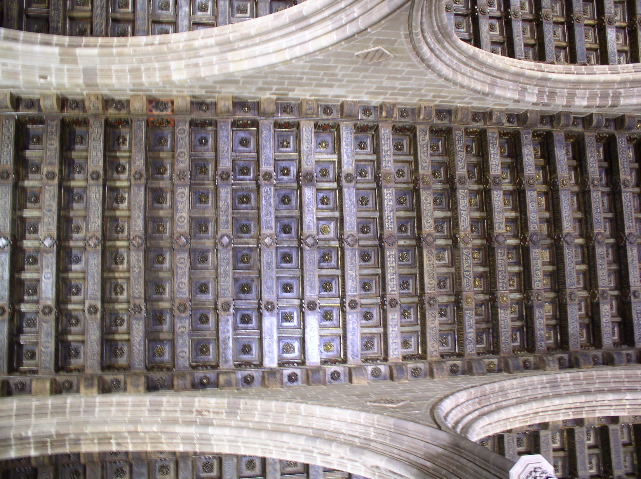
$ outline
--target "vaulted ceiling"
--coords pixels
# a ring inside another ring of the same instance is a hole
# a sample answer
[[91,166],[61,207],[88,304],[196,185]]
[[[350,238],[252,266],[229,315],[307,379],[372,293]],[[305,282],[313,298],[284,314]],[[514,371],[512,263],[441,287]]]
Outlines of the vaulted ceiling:
[[635,388],[641,342],[641,178],[638,40],[620,31],[637,16],[636,6],[613,2],[563,4],[355,0],[342,2],[311,0],[296,6],[284,1],[113,2],[26,3],[4,0],[0,47],[0,388],[7,446],[0,449],[8,477],[276,477],[335,478],[504,477],[519,455],[541,452],[561,477],[635,476],[639,470],[639,416]]

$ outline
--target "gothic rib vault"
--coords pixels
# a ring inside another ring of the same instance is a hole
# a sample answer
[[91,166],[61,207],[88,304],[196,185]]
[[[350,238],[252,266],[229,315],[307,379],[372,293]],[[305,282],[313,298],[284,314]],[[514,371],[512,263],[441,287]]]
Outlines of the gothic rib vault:
[[[0,36],[0,425],[0,475],[12,478],[204,478],[390,479],[506,477],[520,455],[542,454],[558,478],[641,477],[640,355],[641,339],[641,214],[640,9],[634,1],[451,1],[308,0],[299,6],[284,0],[113,1],[3,0]],[[546,477],[532,466],[519,477]]]

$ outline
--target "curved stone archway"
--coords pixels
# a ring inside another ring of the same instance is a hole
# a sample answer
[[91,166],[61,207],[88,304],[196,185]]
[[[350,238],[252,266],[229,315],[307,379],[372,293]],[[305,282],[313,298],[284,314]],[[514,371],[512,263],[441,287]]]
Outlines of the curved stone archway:
[[526,61],[499,56],[472,46],[458,39],[446,13],[453,8],[447,0],[414,0],[410,16],[410,38],[418,56],[428,69],[455,86],[498,99],[506,99],[526,105],[563,108],[605,108],[621,106],[633,107],[641,105],[641,64],[583,66],[571,65],[556,65]]
[[[111,95],[127,95],[132,92],[199,93],[216,92],[221,83],[260,72],[262,78],[281,79],[286,84],[290,69],[296,70],[293,60],[306,62],[304,69],[327,68],[336,53],[339,65],[356,58],[346,43],[379,27],[393,29],[403,37],[409,29],[410,44],[396,50],[399,72],[404,68],[417,79],[416,90],[428,96],[444,89],[458,89],[482,102],[508,104],[525,108],[591,110],[603,108],[632,111],[641,104],[641,64],[585,66],[537,63],[503,57],[478,49],[460,40],[449,23],[446,0],[414,0],[409,8],[409,0],[347,0],[340,2],[329,0],[308,0],[300,5],[248,22],[176,34],[119,38],[66,37],[0,29],[0,88],[29,93],[52,91],[70,94],[102,92]],[[384,42],[371,38],[363,44],[361,53],[385,46]],[[385,27],[384,20],[402,10],[403,26],[393,22]],[[340,82],[342,68],[336,68],[337,73],[327,73],[336,82]],[[358,90],[344,90],[354,97],[363,94],[360,81]],[[247,86],[254,85],[257,78],[249,78]],[[409,23],[405,18],[406,5],[410,13]],[[369,71],[370,66],[361,65],[364,74]]]
[[176,34],[117,38],[74,37],[22,32],[0,28],[0,84],[0,88],[20,88],[24,90],[81,92],[106,91],[125,93],[144,89],[167,88],[189,91],[189,82],[251,70],[288,61],[332,46],[376,24],[409,0],[348,0],[341,2],[330,0],[310,0],[292,8],[247,22]]
[[552,421],[603,416],[622,416],[641,415],[641,369],[636,367],[613,370],[603,369],[588,371],[571,371],[553,374],[539,374],[504,380],[462,390],[448,396],[435,407],[435,418],[444,430],[460,434],[473,441],[515,428]]
[[252,399],[230,399],[184,394],[133,395],[115,394],[98,396],[73,395],[64,397],[4,399],[0,400],[0,460],[22,457],[81,452],[85,453],[115,451],[156,451],[161,450],[211,454],[228,453],[269,457],[284,460],[292,460],[334,468],[376,479],[469,478],[505,478],[511,466],[511,462],[461,437],[426,426],[382,415],[308,404]]

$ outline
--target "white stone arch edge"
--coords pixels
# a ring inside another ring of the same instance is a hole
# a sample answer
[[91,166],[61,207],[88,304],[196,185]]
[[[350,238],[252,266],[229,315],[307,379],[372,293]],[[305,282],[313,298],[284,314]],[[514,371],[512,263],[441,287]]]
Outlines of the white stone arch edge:
[[641,64],[584,66],[574,65],[557,65],[519,60],[496,55],[472,46],[460,40],[449,23],[445,7],[452,0],[413,0],[409,21],[410,37],[415,51],[426,67],[455,86],[504,101],[509,100],[528,108],[535,107],[579,110],[583,108],[587,111],[599,108],[617,108],[632,112],[634,108],[641,105]]
[[616,369],[609,368],[587,371],[572,371],[550,374],[534,374],[463,389],[448,396],[439,402],[434,409],[435,420],[443,430],[462,435],[474,441],[514,428],[552,421],[560,421],[565,419],[590,418],[602,416],[622,416],[641,415],[641,368],[633,366]]
[[263,456],[309,463],[343,470],[373,479],[482,478],[505,478],[514,463],[461,437],[427,426],[388,416],[333,407],[259,399],[233,399],[168,393],[148,395],[117,394],[92,396],[74,395],[41,398],[35,397],[5,398],[0,401],[0,460],[21,457],[78,452],[137,451],[177,451],[207,454],[222,453]]
[[154,89],[172,89],[178,91],[189,91],[189,83],[268,66],[291,60],[337,44],[377,23],[410,0],[309,0],[289,9],[245,22],[178,34],[116,38],[102,38],[59,36],[18,31],[0,28],[0,88],[18,91],[43,91],[52,90],[71,93],[94,92],[127,92]]

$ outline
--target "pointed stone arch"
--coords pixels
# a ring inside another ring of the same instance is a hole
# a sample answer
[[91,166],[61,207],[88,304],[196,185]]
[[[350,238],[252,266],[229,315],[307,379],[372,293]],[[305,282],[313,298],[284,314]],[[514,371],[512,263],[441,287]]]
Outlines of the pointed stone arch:
[[373,479],[482,478],[507,477],[511,462],[461,437],[430,427],[392,417],[331,407],[289,402],[255,399],[236,399],[190,394],[166,394],[148,395],[115,394],[95,396],[72,395],[43,398],[7,398],[0,401],[0,440],[4,447],[0,449],[0,460],[20,457],[82,452],[87,453],[114,451],[177,451],[203,454],[232,453],[298,461],[344,470]]

